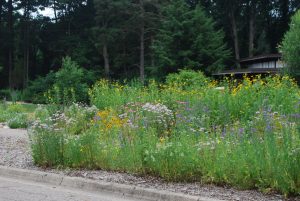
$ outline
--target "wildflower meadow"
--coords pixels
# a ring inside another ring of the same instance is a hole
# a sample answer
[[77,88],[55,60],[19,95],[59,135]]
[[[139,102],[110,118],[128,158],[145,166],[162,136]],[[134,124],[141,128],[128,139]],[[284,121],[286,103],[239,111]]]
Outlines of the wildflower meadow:
[[37,107],[35,114],[35,120],[29,128],[33,158],[37,165],[45,167],[60,167],[101,169],[157,176],[169,181],[197,181],[222,185],[229,185],[244,189],[259,189],[264,192],[279,192],[285,195],[298,195],[300,191],[300,137],[299,133],[300,113],[300,91],[295,81],[288,77],[279,75],[262,78],[261,76],[246,76],[241,80],[236,80],[232,76],[220,81],[211,80],[199,72],[184,70],[176,74],[169,75],[164,83],[149,81],[147,87],[132,81],[123,83],[100,80],[89,90],[90,105],[84,105],[75,103],[56,110],[46,107]]

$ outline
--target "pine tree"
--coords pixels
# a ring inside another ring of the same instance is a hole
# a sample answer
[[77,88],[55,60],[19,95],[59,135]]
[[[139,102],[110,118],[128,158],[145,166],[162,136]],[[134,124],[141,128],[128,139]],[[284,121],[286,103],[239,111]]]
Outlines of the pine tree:
[[122,16],[124,13],[127,6],[127,0],[117,0],[113,1],[109,0],[95,0],[94,2],[96,13],[95,17],[96,25],[93,30],[94,31],[94,35],[96,39],[96,45],[101,52],[103,57],[104,63],[104,68],[106,78],[110,77],[111,71],[109,53],[109,47],[119,34],[121,34],[121,29],[123,20]]
[[281,50],[283,54],[283,58],[288,68],[290,74],[299,76],[300,74],[300,56],[299,58],[300,52],[300,43],[297,41],[300,41],[300,11],[298,11],[292,18],[292,20],[290,24],[290,29],[285,35],[282,44]]
[[165,73],[175,71],[181,68],[189,68],[197,70],[201,70],[210,73],[214,71],[223,69],[225,66],[224,62],[230,55],[229,49],[228,51],[224,42],[224,33],[220,30],[215,30],[215,24],[211,18],[207,17],[202,7],[198,5],[193,9],[188,4],[181,0],[176,0],[165,7],[163,13],[163,19],[159,35],[155,45],[153,47],[157,55],[160,69],[164,69]]

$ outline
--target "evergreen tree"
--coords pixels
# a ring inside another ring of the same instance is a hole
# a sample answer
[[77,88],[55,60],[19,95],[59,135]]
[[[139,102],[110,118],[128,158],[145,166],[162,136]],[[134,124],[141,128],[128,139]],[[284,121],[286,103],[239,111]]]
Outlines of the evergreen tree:
[[148,47],[153,43],[155,35],[155,31],[157,27],[159,16],[160,5],[158,0],[130,0],[130,10],[131,10],[129,22],[132,30],[135,30],[135,34],[138,40],[139,46],[139,75],[141,83],[144,83],[145,79],[145,66],[149,66],[154,67],[154,57],[151,58],[151,65],[147,64],[147,59],[146,57],[149,53],[151,56],[152,52],[150,52]]
[[299,44],[300,38],[300,9],[292,18],[291,24],[290,25],[290,29],[285,35],[282,44],[281,50],[283,54],[283,59],[285,62],[287,66],[289,71],[292,75],[296,75],[299,76],[300,74],[300,56],[299,58],[300,52],[300,42]]
[[94,38],[96,43],[95,44],[100,51],[102,55],[104,63],[104,70],[106,78],[110,77],[111,71],[111,67],[109,53],[109,48],[116,39],[121,32],[122,22],[124,22],[123,16],[127,6],[127,0],[117,0],[113,1],[109,0],[95,0],[94,3],[96,11],[95,21],[97,25],[93,29]]
[[211,18],[207,17],[202,7],[198,4],[193,10],[188,4],[181,0],[176,0],[165,7],[163,13],[163,19],[159,35],[153,48],[155,49],[159,64],[159,67],[166,72],[170,72],[178,70],[180,68],[191,68],[197,70],[201,70],[210,73],[214,71],[223,69],[225,66],[225,61],[230,57],[230,51],[226,49],[226,45],[224,42],[224,33],[220,30],[215,30],[215,24]]

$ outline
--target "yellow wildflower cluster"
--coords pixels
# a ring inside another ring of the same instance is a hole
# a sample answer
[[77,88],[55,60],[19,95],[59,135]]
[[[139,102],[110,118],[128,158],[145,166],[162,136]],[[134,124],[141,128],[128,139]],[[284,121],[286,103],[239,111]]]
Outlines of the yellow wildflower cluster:
[[112,128],[120,128],[124,126],[128,121],[128,119],[127,118],[121,119],[114,111],[107,109],[105,110],[99,111],[96,115],[95,119],[93,120],[95,124],[97,123],[101,123],[100,124],[101,131],[102,130],[106,131]]
[[264,88],[269,90],[272,89],[277,89],[290,86],[291,87],[295,87],[297,86],[296,81],[287,76],[283,76],[277,75],[270,77],[266,79],[262,79],[261,75],[253,76],[249,76],[245,75],[243,78],[243,81],[234,80],[226,79],[227,84],[232,86],[231,91],[231,93],[234,97],[238,93],[243,90],[253,90],[264,89]]

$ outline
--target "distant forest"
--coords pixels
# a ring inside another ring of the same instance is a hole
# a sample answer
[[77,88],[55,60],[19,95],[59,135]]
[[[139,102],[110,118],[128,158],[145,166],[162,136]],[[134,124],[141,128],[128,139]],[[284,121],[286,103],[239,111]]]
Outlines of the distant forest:
[[149,78],[163,79],[166,74],[185,68],[200,70],[208,74],[221,69],[238,68],[238,59],[261,54],[276,53],[285,33],[289,28],[290,19],[299,7],[300,0],[20,0],[0,0],[0,88],[12,88],[19,89],[26,88],[31,81],[52,71],[56,71],[61,67],[62,59],[67,56],[87,70],[93,72],[99,77],[105,77],[115,79],[128,79],[139,77],[143,81]]

